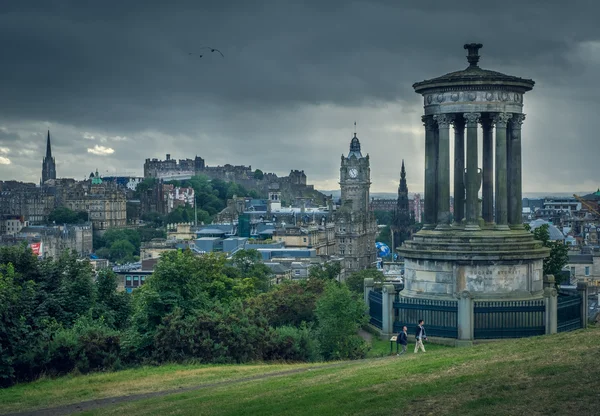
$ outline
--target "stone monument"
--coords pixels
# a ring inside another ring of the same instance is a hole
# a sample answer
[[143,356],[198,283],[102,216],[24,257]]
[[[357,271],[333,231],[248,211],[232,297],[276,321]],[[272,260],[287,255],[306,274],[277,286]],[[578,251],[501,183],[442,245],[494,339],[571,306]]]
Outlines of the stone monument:
[[[550,254],[522,225],[522,182],[521,127],[525,117],[522,111],[524,94],[533,89],[534,81],[483,69],[478,66],[480,44],[465,44],[469,65],[466,69],[414,84],[413,89],[424,97],[425,155],[425,198],[424,227],[400,248],[399,252],[405,259],[405,287],[400,296],[404,297],[438,299],[455,299],[467,291],[473,299],[521,300],[540,299],[543,295],[543,259]],[[450,164],[451,126],[453,130],[454,160],[453,169],[454,216],[450,212]],[[479,167],[478,132],[480,124],[482,128],[482,163]],[[479,203],[479,188],[483,197],[481,209]]]

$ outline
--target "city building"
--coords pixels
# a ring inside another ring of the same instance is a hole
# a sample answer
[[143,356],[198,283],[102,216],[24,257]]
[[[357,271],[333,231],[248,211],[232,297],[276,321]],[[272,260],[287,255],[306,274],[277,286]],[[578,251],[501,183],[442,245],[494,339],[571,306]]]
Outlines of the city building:
[[578,253],[569,253],[569,259],[565,269],[569,271],[571,285],[576,285],[581,282],[585,283],[596,288],[600,287],[600,251],[592,251],[587,253],[580,252]]
[[166,160],[152,159],[146,159],[144,166],[144,178],[155,178],[167,180],[172,179],[189,179],[197,173],[205,168],[205,160],[197,156],[193,159],[180,159],[179,161],[172,159],[170,154],[166,154]]
[[34,253],[40,258],[57,257],[65,250],[74,251],[82,258],[88,258],[93,251],[93,235],[91,222],[79,225],[28,226],[21,229],[19,233],[11,236],[3,236],[0,240],[0,245],[11,245],[20,244],[24,242],[28,243]]
[[99,176],[95,175],[91,181],[82,181],[69,188],[65,197],[65,206],[75,212],[82,211],[88,213],[88,218],[92,222],[94,232],[100,234],[110,228],[121,228],[127,226],[127,201],[125,193],[121,188],[114,184],[109,182],[103,182]]
[[42,188],[26,186],[27,184],[23,184],[24,186],[0,191],[0,214],[5,215],[21,217],[30,224],[43,224],[47,222],[49,215],[55,206],[55,197]]
[[361,145],[355,133],[351,141],[348,156],[342,156],[340,170],[341,204],[335,215],[335,236],[337,255],[343,259],[342,266],[344,277],[352,272],[373,267],[376,261],[376,255],[375,240],[377,232],[377,225],[374,215],[369,206],[370,200],[369,195],[371,182],[370,177],[370,166],[369,155],[363,156],[361,152]]
[[28,221],[25,221],[23,217],[14,215],[4,215],[0,220],[0,235],[6,235],[13,236],[17,234],[25,227],[29,225]]

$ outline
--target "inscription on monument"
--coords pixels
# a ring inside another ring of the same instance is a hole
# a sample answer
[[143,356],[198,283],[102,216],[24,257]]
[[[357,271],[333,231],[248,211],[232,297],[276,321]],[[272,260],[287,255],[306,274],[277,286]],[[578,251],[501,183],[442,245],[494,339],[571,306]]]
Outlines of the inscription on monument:
[[525,265],[517,266],[483,266],[469,267],[465,268],[466,286],[467,290],[474,292],[487,292],[492,291],[506,293],[517,291],[527,291],[527,285],[528,267]]

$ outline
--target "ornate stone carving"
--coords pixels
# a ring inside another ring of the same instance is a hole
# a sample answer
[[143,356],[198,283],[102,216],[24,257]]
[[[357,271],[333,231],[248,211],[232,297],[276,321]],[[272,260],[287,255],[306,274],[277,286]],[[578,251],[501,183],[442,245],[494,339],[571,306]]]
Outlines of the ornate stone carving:
[[481,117],[481,113],[464,113],[463,116],[467,123],[468,124],[477,124],[479,121]]
[[493,120],[497,127],[504,128],[506,127],[507,123],[511,118],[513,114],[507,113],[497,113],[493,115]]
[[494,98],[494,94],[491,92],[487,92],[485,95],[486,100],[488,101],[492,101]]
[[422,120],[423,124],[424,125],[426,130],[434,130],[435,126],[435,122],[432,116],[422,116]]
[[450,97],[453,102],[454,100],[454,102],[458,101],[460,96],[459,93],[452,93]]
[[436,99],[438,103],[441,103],[445,101],[445,97],[443,93],[442,95],[441,93],[437,95]]
[[525,114],[514,113],[512,117],[511,122],[511,126],[512,130],[520,130],[523,122],[525,118]]
[[450,114],[443,114],[439,115],[434,115],[434,119],[437,123],[439,128],[449,128],[450,124],[453,120],[454,116]]
[[433,99],[433,96],[432,95],[428,95],[426,99],[428,104],[432,104],[431,103]]
[[514,101],[518,103],[520,103],[522,101],[522,97],[519,93],[515,93],[514,96]]
[[454,294],[457,299],[465,298],[466,299],[473,299],[474,297],[471,293],[471,292],[467,290],[464,290],[462,291]]
[[467,95],[467,97],[469,101],[473,101],[477,98],[477,94],[474,92],[469,92]]
[[506,92],[502,92],[500,96],[501,100],[504,101],[508,101],[509,99],[510,98],[508,93]]

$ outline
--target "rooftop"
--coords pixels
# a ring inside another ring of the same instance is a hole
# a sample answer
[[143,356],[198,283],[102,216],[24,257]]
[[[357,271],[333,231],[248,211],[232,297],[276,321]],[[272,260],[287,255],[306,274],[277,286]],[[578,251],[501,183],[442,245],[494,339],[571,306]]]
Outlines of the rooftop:
[[484,45],[480,44],[473,43],[463,45],[468,51],[467,59],[470,65],[465,69],[449,73],[439,77],[415,83],[413,87],[417,93],[424,93],[432,89],[438,89],[446,87],[479,86],[498,86],[500,85],[513,87],[513,89],[523,92],[531,90],[535,83],[533,80],[507,75],[499,72],[483,69],[478,66],[478,62],[480,58],[479,50]]

